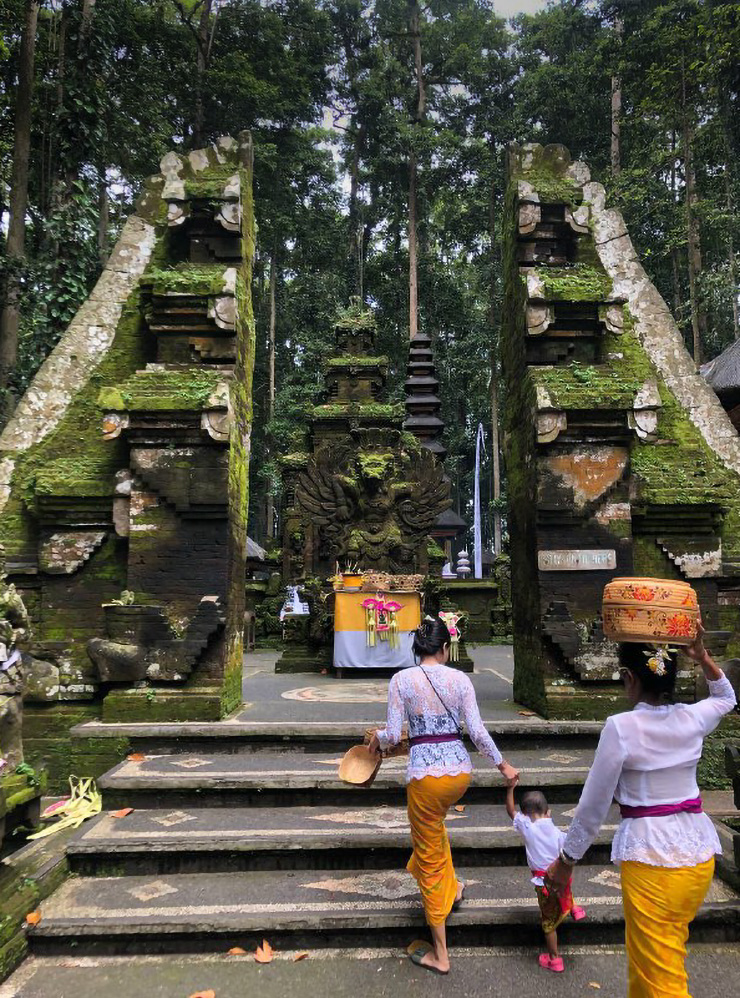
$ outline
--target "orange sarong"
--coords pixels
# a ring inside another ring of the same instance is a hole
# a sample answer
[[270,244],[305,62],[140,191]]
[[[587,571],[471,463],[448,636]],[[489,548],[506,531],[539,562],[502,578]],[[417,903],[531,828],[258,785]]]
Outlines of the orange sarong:
[[714,870],[714,859],[691,867],[669,868],[648,865],[634,861],[622,861],[621,877],[625,922],[630,998],[690,998],[685,963],[689,925],[703,901],[711,883]]
[[412,780],[407,787],[408,816],[410,821],[413,852],[406,868],[417,880],[421,893],[427,922],[431,925],[443,924],[449,914],[457,892],[457,882],[445,822],[447,811],[463,796],[470,782],[470,774],[464,773],[455,776],[425,777],[420,780]]

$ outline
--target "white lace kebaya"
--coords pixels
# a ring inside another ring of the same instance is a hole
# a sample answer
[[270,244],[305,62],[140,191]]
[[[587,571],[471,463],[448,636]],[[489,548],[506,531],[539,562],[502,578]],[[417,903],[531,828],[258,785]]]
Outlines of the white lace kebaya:
[[[708,682],[710,697],[696,703],[654,706],[641,702],[631,711],[614,715],[605,722],[595,757],[562,850],[575,860],[583,857],[605,819],[613,798],[620,804],[637,807],[679,803],[700,796],[695,773],[702,751],[704,737],[716,728],[722,717],[733,709],[737,701],[730,681],[722,674],[718,680]],[[669,815],[622,819],[613,840],[612,862],[635,861],[654,866],[671,867],[693,866],[707,861],[722,850],[714,825],[706,813],[678,813]]]
[[[471,738],[479,751],[490,758],[497,766],[503,761],[503,757],[482,723],[472,683],[466,675],[458,670],[442,665],[411,667],[395,674],[389,683],[387,725],[376,733],[382,751],[400,742],[404,719],[408,720],[410,737],[429,735],[456,734],[464,722]],[[419,744],[411,747],[406,782],[430,776],[451,776],[472,772],[471,760],[462,740]],[[431,684],[440,693],[438,698]],[[441,700],[450,711],[451,718]]]

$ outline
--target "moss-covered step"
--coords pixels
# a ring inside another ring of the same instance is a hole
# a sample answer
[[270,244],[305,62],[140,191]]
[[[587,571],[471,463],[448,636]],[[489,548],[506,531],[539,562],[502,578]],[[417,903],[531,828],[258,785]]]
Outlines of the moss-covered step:
[[19,826],[34,828],[39,824],[41,799],[47,788],[47,773],[42,769],[37,770],[25,763],[13,771],[0,778],[0,843],[4,834]]
[[27,914],[37,909],[39,904],[61,886],[70,872],[65,851],[67,842],[77,831],[72,829],[67,829],[48,837],[33,841],[5,857],[0,865],[0,983],[26,957],[28,948],[24,923]]
[[102,720],[107,721],[162,721],[219,720],[222,715],[222,699],[220,686],[199,687],[173,689],[157,687],[117,690],[110,692],[103,701]]
[[208,370],[199,365],[183,370],[166,370],[150,369],[140,371],[121,385],[105,388],[99,393],[98,402],[101,408],[108,411],[130,411],[134,412],[161,411],[200,411],[213,408],[227,409],[229,395],[223,387],[228,379],[228,374],[221,370]]

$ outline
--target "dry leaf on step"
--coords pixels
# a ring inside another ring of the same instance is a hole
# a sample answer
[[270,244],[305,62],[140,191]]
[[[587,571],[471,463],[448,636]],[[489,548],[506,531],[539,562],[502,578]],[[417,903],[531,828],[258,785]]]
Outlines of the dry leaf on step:
[[303,951],[296,954],[293,958],[293,962],[301,961],[309,957],[309,951]]
[[594,989],[601,989],[601,985],[596,982],[592,981],[588,983],[588,986]]
[[272,948],[267,940],[263,940],[262,945],[257,947],[254,956],[255,960],[260,963],[268,963],[273,960],[274,952]]
[[115,811],[111,812],[110,811],[111,817],[118,818],[122,818],[133,812],[134,809],[131,807],[126,807]]
[[407,946],[406,950],[409,955],[418,950],[423,949],[427,952],[431,951],[432,947],[428,941],[420,939],[416,939]]
[[465,805],[457,804],[459,805],[455,805],[454,810],[457,812],[461,813],[465,811],[466,806]]
[[228,955],[246,955],[246,951],[242,948],[237,946],[238,947],[233,947],[228,951]]
[[39,911],[34,911],[27,914],[25,918],[26,923],[30,925],[34,925],[38,924],[41,919],[41,915]]
[[145,761],[146,757],[143,753],[133,753],[127,756],[127,761],[132,762],[140,762]]
[[536,712],[529,710],[525,710],[523,709],[518,711],[518,714],[522,716],[536,716]]
[[216,998],[216,994],[214,990],[210,989],[209,990],[199,991],[189,996],[189,998]]

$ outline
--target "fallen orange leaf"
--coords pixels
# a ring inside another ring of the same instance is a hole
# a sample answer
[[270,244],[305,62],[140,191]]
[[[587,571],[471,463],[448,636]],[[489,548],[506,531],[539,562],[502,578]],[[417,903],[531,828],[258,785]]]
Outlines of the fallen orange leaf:
[[601,989],[601,985],[599,983],[591,981],[592,982],[589,982],[588,986],[594,989]]
[[520,710],[519,709],[518,714],[524,716],[536,716],[536,712],[529,710]]
[[293,961],[296,962],[306,959],[310,956],[308,951],[303,951],[298,953],[294,956]]
[[268,963],[273,960],[274,952],[272,948],[267,940],[263,940],[262,946],[258,946],[254,954],[256,962],[263,963]]
[[228,955],[245,955],[247,951],[240,947],[233,947],[228,951]]
[[131,807],[127,807],[111,812],[111,816],[115,818],[122,818],[133,812],[134,809]]
[[34,925],[38,924],[41,919],[41,915],[39,911],[34,911],[27,914],[25,919],[26,923],[30,925]]
[[465,805],[463,805],[457,804],[459,805],[455,805],[454,810],[461,813],[465,811]]
[[132,753],[127,756],[127,761],[134,762],[138,762],[145,761],[146,757],[145,754],[136,752],[138,753]]
[[199,991],[188,997],[190,998],[216,998],[215,991],[211,989],[203,991]]

